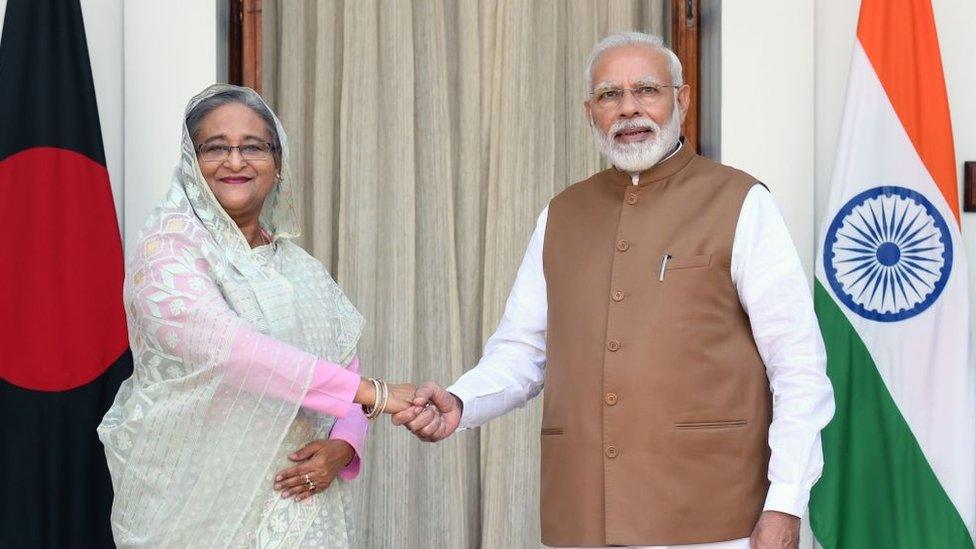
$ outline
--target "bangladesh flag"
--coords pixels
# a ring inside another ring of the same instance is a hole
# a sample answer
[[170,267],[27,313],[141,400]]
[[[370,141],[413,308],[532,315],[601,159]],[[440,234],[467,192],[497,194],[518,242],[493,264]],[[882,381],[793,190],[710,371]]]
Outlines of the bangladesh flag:
[[862,0],[841,132],[820,239],[814,299],[828,354],[828,372],[835,390],[836,416],[823,433],[825,470],[811,497],[811,520],[816,537],[827,548],[973,548],[976,495],[976,383],[969,353],[969,305],[967,265],[960,230],[956,170],[948,101],[932,8],[929,0]]
[[105,160],[81,8],[78,0],[8,0],[0,40],[0,305],[0,547],[112,547],[110,520],[112,490],[103,451],[95,430],[121,383],[132,372],[122,301],[123,264],[121,240]]

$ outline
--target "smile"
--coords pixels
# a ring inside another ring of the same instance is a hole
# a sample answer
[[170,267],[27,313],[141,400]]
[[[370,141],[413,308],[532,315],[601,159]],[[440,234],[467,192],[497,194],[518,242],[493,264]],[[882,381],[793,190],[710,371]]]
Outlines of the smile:
[[238,185],[243,184],[249,182],[251,178],[240,176],[234,176],[232,177],[228,177],[220,178],[220,181],[226,184],[233,185]]
[[654,132],[651,128],[629,128],[616,133],[615,138],[618,141],[627,143],[643,141],[651,137]]

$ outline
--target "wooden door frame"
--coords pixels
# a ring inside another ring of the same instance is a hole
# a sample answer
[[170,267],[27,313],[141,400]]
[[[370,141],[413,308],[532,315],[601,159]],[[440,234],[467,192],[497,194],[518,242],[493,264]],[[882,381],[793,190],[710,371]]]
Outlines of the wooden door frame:
[[684,83],[690,87],[691,97],[687,115],[682,128],[687,143],[692,146],[696,151],[700,151],[699,107],[700,103],[700,37],[699,0],[671,0],[671,36],[672,47],[682,64]]
[[263,33],[262,0],[229,0],[229,23],[228,34],[229,40],[228,79],[229,83],[249,87],[262,94],[262,63]]

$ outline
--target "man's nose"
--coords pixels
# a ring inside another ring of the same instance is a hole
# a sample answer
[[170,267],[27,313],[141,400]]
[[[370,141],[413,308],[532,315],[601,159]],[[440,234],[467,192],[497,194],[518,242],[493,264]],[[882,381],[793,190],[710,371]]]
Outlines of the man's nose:
[[618,109],[618,118],[630,118],[641,115],[640,105],[631,89],[624,89]]

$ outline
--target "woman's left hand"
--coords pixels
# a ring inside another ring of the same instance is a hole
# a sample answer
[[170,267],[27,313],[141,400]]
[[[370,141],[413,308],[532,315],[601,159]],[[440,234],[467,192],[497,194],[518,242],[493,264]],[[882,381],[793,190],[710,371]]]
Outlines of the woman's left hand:
[[293,461],[301,463],[293,467],[280,471],[275,477],[274,489],[282,492],[282,498],[295,497],[296,501],[301,501],[327,489],[337,475],[355,456],[355,451],[349,443],[343,440],[326,440],[321,439],[312,441],[288,457]]

